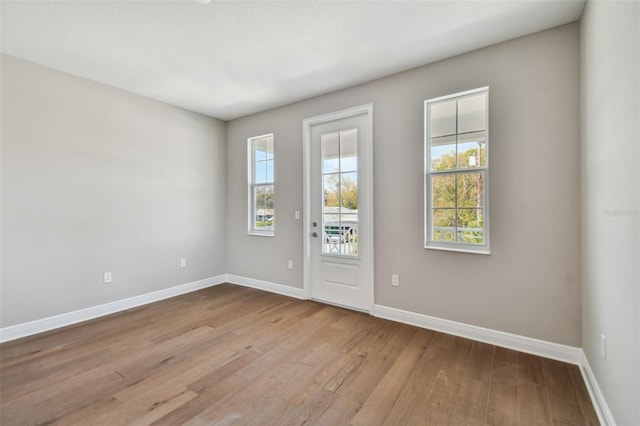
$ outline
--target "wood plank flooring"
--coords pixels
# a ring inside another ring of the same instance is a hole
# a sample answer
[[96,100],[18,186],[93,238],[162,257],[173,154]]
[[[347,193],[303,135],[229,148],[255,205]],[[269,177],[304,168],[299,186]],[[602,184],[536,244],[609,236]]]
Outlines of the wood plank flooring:
[[450,425],[592,425],[599,424],[577,366],[567,364],[453,336],[405,325],[310,301],[302,301],[252,289],[225,284],[54,331],[0,345],[0,422],[3,426],[44,424],[113,425],[127,424],[246,425]]

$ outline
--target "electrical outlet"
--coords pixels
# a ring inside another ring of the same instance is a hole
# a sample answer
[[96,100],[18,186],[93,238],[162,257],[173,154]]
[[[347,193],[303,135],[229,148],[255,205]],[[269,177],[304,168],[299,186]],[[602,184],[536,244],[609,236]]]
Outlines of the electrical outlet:
[[399,286],[399,275],[393,274],[391,278],[392,278],[391,285],[396,287]]
[[293,262],[292,260],[288,260],[288,269],[291,270],[293,269]]
[[180,258],[180,267],[182,268],[186,268],[187,264],[186,266],[186,258],[182,258],[181,260]]
[[604,334],[601,334],[601,355],[603,359],[606,359],[606,338]]
[[103,282],[106,283],[111,283],[112,281],[112,273],[110,272],[105,272],[103,275]]

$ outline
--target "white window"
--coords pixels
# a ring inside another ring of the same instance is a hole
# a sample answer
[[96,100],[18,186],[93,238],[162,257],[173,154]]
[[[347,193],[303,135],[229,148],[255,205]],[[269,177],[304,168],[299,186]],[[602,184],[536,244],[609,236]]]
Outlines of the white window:
[[425,101],[425,247],[429,248],[489,254],[489,230],[488,177],[489,164],[488,147],[489,142],[488,127],[488,105],[489,87],[477,89]]
[[248,216],[249,228],[249,233],[255,235],[274,236],[275,211],[274,206],[274,188],[275,184],[274,175],[274,141],[273,134],[249,138],[248,141],[248,154],[249,208]]

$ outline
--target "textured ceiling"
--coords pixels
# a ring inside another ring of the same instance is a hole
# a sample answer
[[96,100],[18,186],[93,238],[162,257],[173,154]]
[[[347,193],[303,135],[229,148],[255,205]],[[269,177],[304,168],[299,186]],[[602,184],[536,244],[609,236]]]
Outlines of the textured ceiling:
[[228,120],[357,84],[516,37],[578,20],[585,0],[538,1],[273,1],[99,1],[1,1],[1,49],[4,53],[218,118]]

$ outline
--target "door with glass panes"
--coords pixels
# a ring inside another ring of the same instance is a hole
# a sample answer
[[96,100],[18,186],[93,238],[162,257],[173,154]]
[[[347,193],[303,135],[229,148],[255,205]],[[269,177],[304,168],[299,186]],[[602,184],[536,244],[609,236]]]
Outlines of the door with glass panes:
[[371,198],[371,105],[305,120],[305,145],[307,157],[306,188],[308,208],[306,230],[306,244],[308,248],[306,279],[305,286],[313,299],[370,312],[373,301]]

